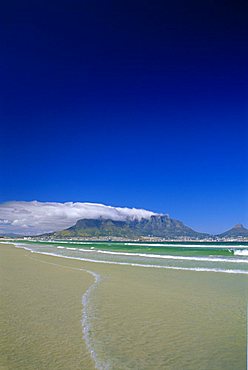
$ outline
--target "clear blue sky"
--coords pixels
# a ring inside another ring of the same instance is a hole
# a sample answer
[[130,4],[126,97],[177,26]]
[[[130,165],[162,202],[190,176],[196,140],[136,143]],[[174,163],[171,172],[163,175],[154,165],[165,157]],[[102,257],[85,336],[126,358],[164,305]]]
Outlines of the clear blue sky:
[[0,20],[1,41],[0,134],[0,202],[11,200],[72,201],[87,201],[119,206],[137,207],[167,213],[199,231],[220,232],[239,222],[248,226],[247,197],[247,71],[248,60],[247,43],[247,10],[244,2],[154,1],[13,1],[1,3]]

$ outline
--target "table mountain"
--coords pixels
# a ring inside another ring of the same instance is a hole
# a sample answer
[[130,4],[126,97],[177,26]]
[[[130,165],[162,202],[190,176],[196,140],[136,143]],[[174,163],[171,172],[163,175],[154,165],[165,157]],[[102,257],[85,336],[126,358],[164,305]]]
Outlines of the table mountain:
[[207,237],[209,234],[199,233],[186,226],[180,221],[171,218],[167,215],[155,215],[148,218],[143,218],[140,220],[133,220],[118,221],[110,219],[105,219],[101,218],[95,219],[84,219],[78,220],[74,226],[61,231],[49,234],[49,237],[57,238],[74,237],[114,237],[133,238],[145,236],[169,238],[187,237],[196,238],[200,238]]

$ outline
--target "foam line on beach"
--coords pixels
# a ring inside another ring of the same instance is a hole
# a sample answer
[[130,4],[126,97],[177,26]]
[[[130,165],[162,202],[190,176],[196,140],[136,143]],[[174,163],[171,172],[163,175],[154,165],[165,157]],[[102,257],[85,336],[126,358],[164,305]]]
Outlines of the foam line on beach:
[[[83,338],[86,344],[88,350],[95,364],[96,369],[103,370],[107,370],[111,367],[106,363],[102,364],[100,360],[99,360],[90,336],[91,326],[89,316],[89,300],[92,293],[97,287],[99,283],[102,279],[100,274],[90,270],[82,268],[77,268],[68,266],[64,266],[59,264],[45,261],[38,260],[35,258],[29,257],[29,258],[39,262],[64,268],[72,270],[76,270],[81,271],[88,273],[94,277],[94,283],[90,285],[82,297],[82,307],[83,305],[82,313],[82,317],[81,321],[82,327]],[[23,248],[31,252],[39,254],[45,254],[43,253],[35,252],[27,248]]]

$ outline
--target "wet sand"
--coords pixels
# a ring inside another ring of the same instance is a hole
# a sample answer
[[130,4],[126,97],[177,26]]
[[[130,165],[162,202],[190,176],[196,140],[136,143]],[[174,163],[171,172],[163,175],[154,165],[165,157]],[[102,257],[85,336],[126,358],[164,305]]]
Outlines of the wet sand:
[[82,315],[81,296],[95,280],[90,274],[72,268],[84,268],[100,275],[102,279],[89,297],[88,306],[91,325],[89,334],[90,342],[96,354],[98,368],[125,369],[212,370],[246,370],[246,312],[248,296],[248,279],[245,275],[184,271],[176,271],[86,262],[37,254],[12,247],[0,246],[1,257],[3,312],[2,326],[4,330],[3,342],[4,354],[1,360],[4,369],[90,369],[95,368],[82,337],[81,319]]
[[[234,275],[218,273],[162,270],[145,268],[113,266],[109,274],[101,274],[105,277],[92,296],[91,306],[93,314],[92,321],[92,330],[95,349],[102,363],[110,364],[110,369],[151,370],[149,369],[184,370],[245,370],[247,345],[246,336],[246,327],[247,323],[246,314],[248,295],[248,280],[246,275]],[[101,273],[98,267],[97,271]]]
[[[82,337],[82,328],[81,324],[82,312],[82,296],[94,280],[92,276],[85,272],[71,269],[76,264],[71,260],[66,260],[66,265],[70,268],[64,268],[63,260],[41,255],[35,255],[22,249],[17,249],[12,246],[0,245],[1,283],[1,344],[0,369],[26,369],[95,369],[94,365]],[[57,265],[46,264],[55,262],[56,261]]]

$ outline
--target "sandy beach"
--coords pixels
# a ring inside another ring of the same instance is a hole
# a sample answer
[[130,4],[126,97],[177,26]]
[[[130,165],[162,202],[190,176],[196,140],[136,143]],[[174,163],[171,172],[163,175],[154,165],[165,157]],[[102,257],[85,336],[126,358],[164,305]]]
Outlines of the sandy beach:
[[[225,370],[244,370],[246,366],[246,307],[248,296],[248,284],[246,275],[170,270],[116,265],[88,262],[33,253],[7,245],[0,245],[1,273],[1,329],[3,333],[1,337],[1,369],[95,369],[149,369]],[[88,335],[89,343],[83,339],[82,328],[82,297],[94,283],[94,277],[83,269],[94,271],[102,279],[90,293],[87,303],[90,328]],[[89,349],[94,349],[94,362],[90,355]]]
[[[82,295],[94,281],[92,276],[82,271],[74,270],[75,262],[71,260],[56,259],[56,265],[52,264],[55,258],[39,255],[33,256],[30,252],[1,244],[0,249],[1,273],[1,349],[0,369],[94,369],[94,365],[82,337],[81,319],[82,315]],[[66,269],[64,266],[66,261]]]

